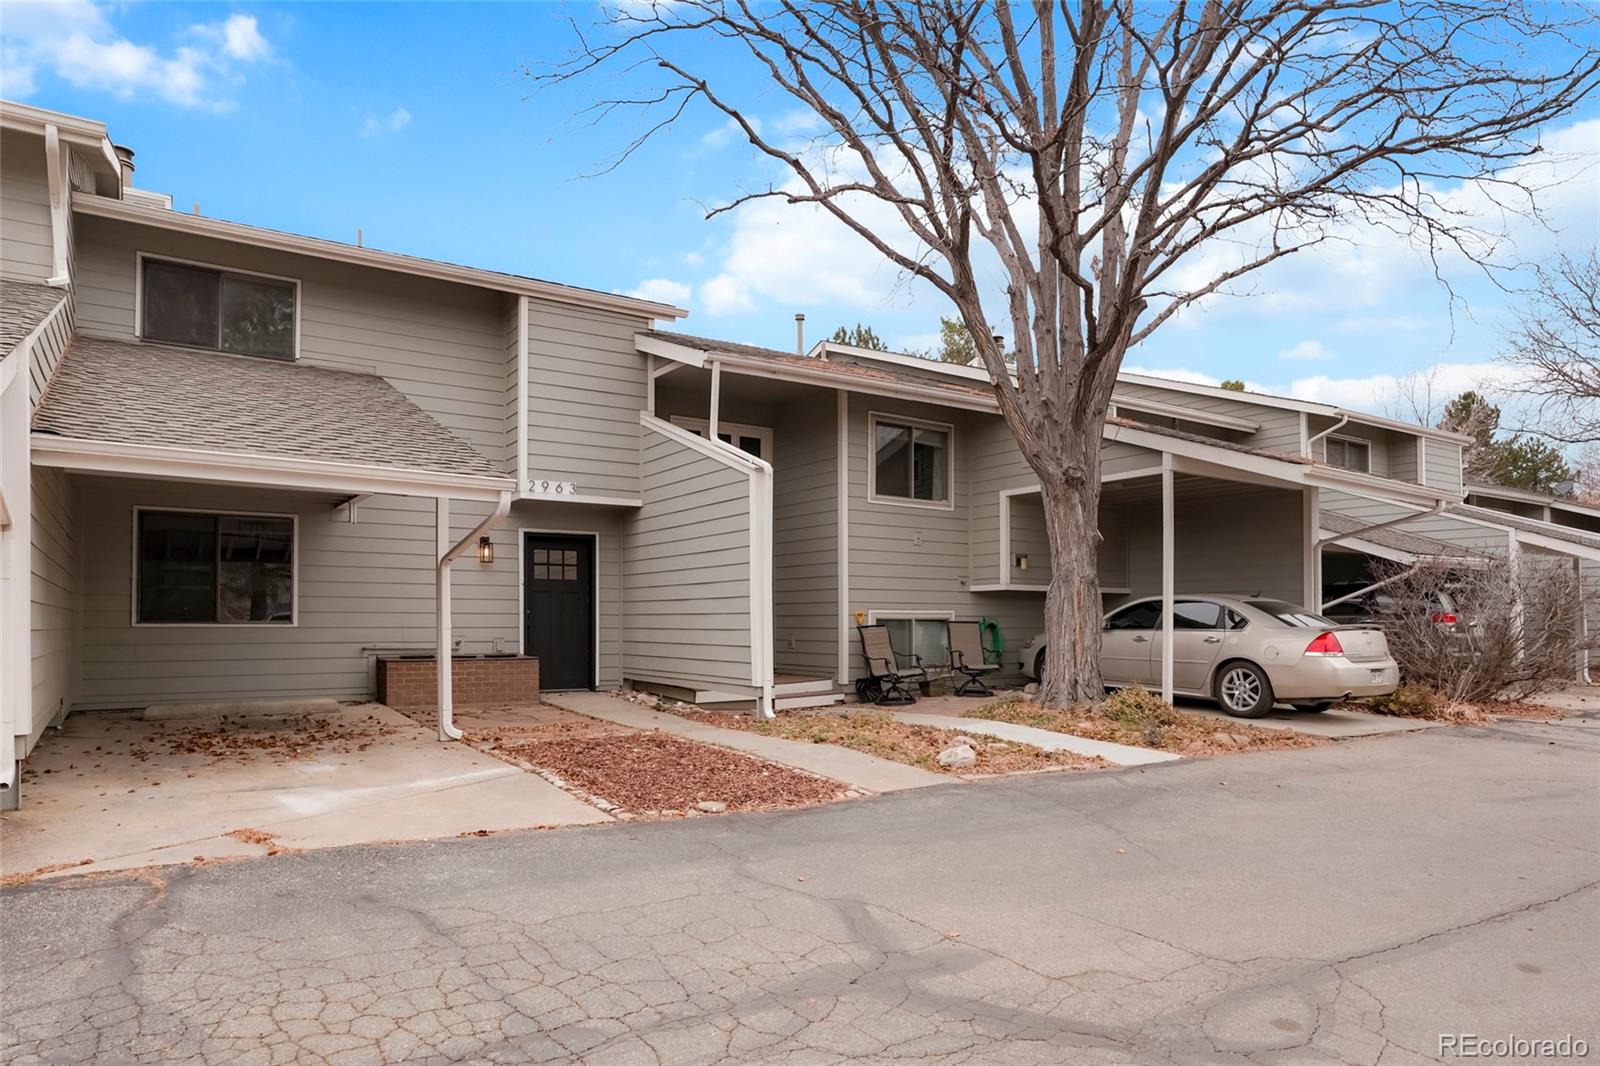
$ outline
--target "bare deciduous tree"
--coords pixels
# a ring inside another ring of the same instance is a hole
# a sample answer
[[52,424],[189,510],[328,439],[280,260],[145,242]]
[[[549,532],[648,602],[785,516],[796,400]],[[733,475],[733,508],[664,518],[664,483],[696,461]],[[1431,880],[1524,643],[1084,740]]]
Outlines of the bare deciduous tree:
[[[650,112],[617,162],[700,100],[714,108],[788,175],[783,184],[731,197],[711,214],[763,197],[820,207],[907,274],[929,284],[956,306],[994,383],[1000,410],[1042,486],[1054,570],[1044,610],[1051,650],[1040,698],[1051,706],[1100,698],[1100,604],[1096,557],[1103,420],[1124,352],[1182,311],[1272,262],[1367,225],[1406,234],[1427,251],[1456,250],[1481,261],[1493,251],[1439,190],[1472,179],[1512,201],[1529,193],[1506,169],[1539,150],[1533,133],[1594,90],[1600,63],[1592,18],[1584,9],[1509,0],[1303,0],[1148,3],[1096,0],[1027,6],[966,0],[784,0],[762,5],[749,0],[632,0],[581,33],[576,54],[532,77],[558,83],[599,71],[652,81],[649,88],[596,103],[596,120],[633,105]],[[759,118],[775,94],[817,118],[823,133],[796,143]],[[1001,296],[1016,346],[1014,366],[992,337],[984,299]]]
[[1536,268],[1536,292],[1519,314],[1517,324],[1509,333],[1505,361],[1520,372],[1513,380],[1512,390],[1530,398],[1534,404],[1534,427],[1539,434],[1564,443],[1600,443],[1600,256],[1593,250],[1583,257],[1560,255],[1549,265]]

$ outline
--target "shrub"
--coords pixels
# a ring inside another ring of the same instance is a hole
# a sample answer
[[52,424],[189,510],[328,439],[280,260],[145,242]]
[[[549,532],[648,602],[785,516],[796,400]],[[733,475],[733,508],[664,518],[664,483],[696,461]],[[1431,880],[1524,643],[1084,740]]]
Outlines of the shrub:
[[1572,682],[1580,656],[1600,646],[1600,633],[1589,633],[1579,624],[1586,598],[1594,596],[1570,565],[1526,552],[1515,566],[1506,556],[1490,557],[1471,567],[1433,562],[1410,566],[1387,564],[1374,568],[1380,585],[1376,614],[1405,683],[1433,690],[1446,703],[1477,703],[1496,698],[1522,699]]
[[1104,715],[1123,727],[1138,731],[1147,731],[1173,725],[1177,722],[1176,712],[1172,706],[1166,703],[1157,695],[1136,684],[1116,691],[1105,700],[1101,708]]
[[1431,689],[1422,684],[1408,683],[1401,686],[1388,695],[1377,697],[1367,701],[1369,708],[1378,713],[1398,717],[1429,719],[1438,717],[1444,701]]

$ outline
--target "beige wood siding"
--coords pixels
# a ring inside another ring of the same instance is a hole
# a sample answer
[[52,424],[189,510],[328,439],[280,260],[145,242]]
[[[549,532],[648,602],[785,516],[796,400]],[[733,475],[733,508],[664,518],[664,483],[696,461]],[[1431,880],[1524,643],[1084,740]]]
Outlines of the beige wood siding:
[[1414,483],[1420,482],[1418,466],[1419,438],[1408,434],[1389,433],[1389,476],[1394,479]]
[[1197,412],[1242,418],[1257,423],[1260,427],[1255,433],[1247,435],[1213,428],[1205,431],[1258,448],[1288,454],[1300,454],[1300,412],[1251,402],[1247,392],[1237,399],[1230,396],[1207,396],[1141,383],[1119,382],[1115,389],[1113,403],[1117,397],[1151,400]]
[[[77,481],[74,510],[82,585],[80,679],[75,705],[82,707],[140,707],[156,701],[330,696],[360,698],[372,693],[372,660],[378,651],[433,651],[435,617],[434,571],[435,517],[431,500],[381,496],[362,502],[353,524],[333,513],[334,497],[219,486],[93,478]],[[135,506],[295,514],[298,518],[298,624],[294,626],[133,626],[133,515]],[[518,614],[519,528],[599,532],[600,681],[602,686],[620,683],[620,521],[611,510],[519,501],[495,534],[496,562],[485,567],[470,554],[453,568],[453,627],[461,654],[518,651],[522,635]],[[456,502],[452,510],[453,536],[463,537],[487,514],[487,506]]]
[[1462,450],[1459,444],[1430,437],[1425,445],[1426,481],[1430,487],[1456,492],[1461,492],[1463,487],[1462,464]]
[[[1225,482],[1219,496],[1180,498],[1176,511],[1174,552],[1176,592],[1184,593],[1212,593],[1272,597],[1298,604],[1303,598],[1302,497],[1299,492],[1253,487],[1238,488]],[[1160,594],[1162,521],[1159,502],[1129,505],[1120,517],[1125,524],[1131,591],[1134,596]]]
[[807,389],[805,397],[782,406],[774,425],[774,454],[769,457],[774,469],[774,605],[775,661],[778,672],[832,677],[838,664],[838,624],[842,613],[838,602],[837,401],[833,391]]
[[646,358],[634,349],[633,334],[649,326],[647,321],[609,313],[530,301],[529,344],[529,477],[576,481],[580,495],[638,498],[640,491],[640,428],[638,417],[646,402]]
[[969,520],[968,572],[974,584],[994,584],[1002,580],[999,568],[1000,492],[1007,489],[1026,488],[1038,484],[1038,478],[1022,455],[1009,428],[1002,418],[978,414],[967,415],[963,440],[958,447],[971,489]]
[[641,493],[644,505],[627,520],[623,546],[624,676],[632,680],[680,683],[695,687],[726,685],[742,691],[752,685],[751,532],[750,476],[678,440],[658,432],[645,432]]
[[36,741],[47,723],[71,702],[79,551],[72,519],[72,487],[64,474],[48,468],[33,468],[31,490],[31,661],[33,698],[30,736],[21,754]]
[[[1460,520],[1447,515],[1425,516],[1418,509],[1325,489],[1321,493],[1321,508],[1359,521],[1366,525],[1374,525],[1410,515],[1418,516],[1396,527],[1399,532],[1410,533],[1471,549],[1485,551],[1504,551],[1507,543],[1506,532]],[[1436,442],[1430,441],[1426,449],[1431,454]],[[1359,539],[1360,533],[1352,534]]]
[[84,333],[122,338],[134,336],[136,252],[173,257],[295,278],[300,280],[300,358],[311,365],[378,374],[389,380],[421,408],[491,459],[505,465],[510,458],[505,431],[507,405],[505,323],[512,297],[470,287],[255,248],[241,244],[152,229],[117,221],[78,215],[77,328]]
[[21,280],[42,282],[51,276],[53,261],[52,234],[44,144],[42,138],[15,131],[0,132],[0,274]]

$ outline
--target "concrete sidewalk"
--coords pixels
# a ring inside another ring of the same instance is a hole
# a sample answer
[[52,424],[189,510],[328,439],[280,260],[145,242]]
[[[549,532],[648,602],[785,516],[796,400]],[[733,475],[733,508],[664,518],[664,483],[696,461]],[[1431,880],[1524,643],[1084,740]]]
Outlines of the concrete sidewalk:
[[654,711],[634,703],[602,693],[578,692],[543,695],[544,701],[559,707],[637,729],[656,729],[686,739],[730,748],[838,781],[856,788],[883,793],[950,783],[957,779],[833,745],[764,736],[756,733],[716,727],[668,713]]
[[[335,714],[254,726],[227,757],[173,750],[173,740],[217,727],[218,721],[146,722],[127,713],[99,712],[71,715],[61,731],[48,733],[29,759],[21,809],[0,815],[0,874],[10,875],[68,863],[78,873],[237,856],[263,855],[273,848],[306,849],[393,840],[448,838],[472,832],[605,822],[610,817],[536,776],[458,743],[440,743],[431,731],[386,706],[371,704],[338,708]],[[275,735],[306,744],[292,755],[281,742],[255,752],[248,747]]]
[[969,734],[976,734],[1034,746],[1047,751],[1064,751],[1086,756],[1098,756],[1118,766],[1137,766],[1180,760],[1180,755],[1145,748],[1095,740],[1013,723],[908,711],[896,711],[891,713],[895,720],[911,725],[925,726]]
[[1308,735],[1332,739],[1340,739],[1439,728],[1448,723],[1410,718],[1401,718],[1335,708],[1319,713],[1289,710],[1279,707],[1263,718],[1245,719],[1229,715],[1214,704],[1180,697],[1178,704],[1180,710],[1226,722],[1263,728],[1288,730]]

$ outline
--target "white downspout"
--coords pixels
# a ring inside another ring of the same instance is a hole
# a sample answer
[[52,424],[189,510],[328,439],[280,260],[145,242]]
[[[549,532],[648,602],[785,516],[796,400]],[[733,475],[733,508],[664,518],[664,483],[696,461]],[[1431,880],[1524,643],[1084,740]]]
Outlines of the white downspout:
[[450,522],[450,506],[448,497],[439,497],[436,502],[436,540],[438,556],[436,571],[436,669],[439,739],[443,741],[462,739],[462,732],[453,725],[452,678],[451,593],[450,564],[509,514],[513,496],[511,492],[501,492],[494,512],[453,546],[449,546]]
[[1349,420],[1349,414],[1341,414],[1337,422],[1328,428],[1306,438],[1305,445],[1305,457],[1314,458],[1313,447],[1316,442],[1343,427]]
[[1162,642],[1161,677],[1162,699],[1170,704],[1174,697],[1174,663],[1175,533],[1174,478],[1171,452],[1164,452],[1162,456],[1161,483],[1162,505]]
[[713,442],[719,440],[720,389],[721,379],[721,366],[720,361],[710,361],[711,371],[710,394],[707,439]]

